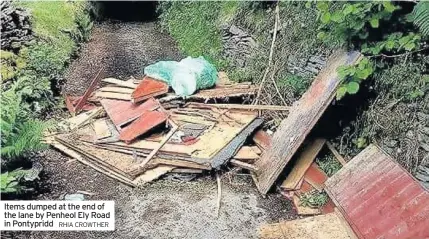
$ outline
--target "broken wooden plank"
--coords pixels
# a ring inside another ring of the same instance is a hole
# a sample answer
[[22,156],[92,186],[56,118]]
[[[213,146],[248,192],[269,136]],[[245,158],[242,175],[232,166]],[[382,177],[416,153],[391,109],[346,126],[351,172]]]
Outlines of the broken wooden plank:
[[239,160],[233,159],[232,160],[231,158],[230,163],[233,165],[237,167],[238,167],[249,170],[250,171],[256,172],[257,170],[257,168],[251,164],[246,163]]
[[248,162],[249,161],[253,161],[259,158],[259,155],[255,152],[254,147],[246,146],[242,146],[234,156],[233,158],[239,160]]
[[131,101],[131,95],[129,94],[124,93],[108,92],[96,92],[95,95],[96,97],[108,99],[114,99],[118,100]]
[[132,102],[117,100],[107,99],[103,99],[100,101],[103,107],[114,124],[118,130],[121,130],[121,126],[135,120],[142,114],[145,112],[155,110],[161,106],[155,99],[152,98],[141,104],[133,104]]
[[132,94],[132,93],[134,90],[130,88],[118,87],[110,87],[106,86],[108,87],[103,87],[99,89],[98,90],[98,91],[105,92],[124,93],[122,94]]
[[219,87],[212,89],[205,90],[201,90],[195,94],[192,95],[187,98],[194,99],[215,99],[233,97],[240,97],[250,95],[254,95],[259,87],[251,85],[247,88],[243,88],[238,86],[224,87]]
[[108,120],[104,119],[100,119],[93,122],[93,128],[96,135],[96,138],[97,140],[106,138],[111,136],[112,134],[106,121]]
[[223,148],[212,158],[211,166],[214,168],[217,168],[224,164],[228,162],[228,160],[232,158],[244,143],[248,136],[254,132],[256,128],[257,128],[263,123],[263,119],[259,118],[256,118],[248,125],[232,140]]
[[110,170],[110,169],[103,167],[103,166],[92,163],[87,160],[81,155],[75,151],[65,146],[57,141],[51,141],[50,144],[53,147],[57,149],[83,164],[92,168],[101,173],[106,175],[107,176],[119,181],[129,186],[135,187],[137,185],[127,178],[122,176],[122,175]]
[[71,130],[73,130],[83,126],[90,122],[93,118],[97,117],[102,111],[103,113],[103,109],[102,107],[98,107],[94,109],[87,112],[82,113],[66,120],[64,121],[69,125],[65,127],[67,127]]
[[331,102],[335,95],[341,81],[337,71],[340,66],[351,65],[355,65],[360,59],[362,55],[358,52],[345,53],[344,51],[338,51],[330,57],[326,68],[321,71],[305,94],[291,107],[288,117],[282,121],[278,129],[273,136],[272,145],[255,164],[260,170],[258,175],[256,184],[259,190],[262,194],[266,194],[297,150],[313,127]]
[[262,149],[260,150],[265,150],[269,148],[271,146],[271,142],[272,138],[268,133],[261,129],[257,131],[256,132],[253,137],[253,140],[258,147]]
[[340,163],[342,166],[346,165],[347,162],[345,161],[344,157],[341,156],[341,155],[330,142],[326,142],[327,147],[328,147],[335,157]]
[[259,230],[259,238],[264,239],[334,239],[351,239],[348,232],[348,228],[343,223],[336,213],[331,213],[329,214],[321,215],[294,220],[277,223],[262,225]]
[[305,146],[303,150],[299,155],[291,171],[281,185],[281,188],[289,190],[293,190],[297,189],[297,185],[304,176],[305,173],[310,166],[313,162],[317,155],[319,153],[326,141],[325,139],[319,139],[321,138],[313,140],[309,145]]
[[99,83],[101,78],[100,75],[102,69],[101,67],[92,81],[90,85],[87,89],[83,95],[79,100],[74,108],[73,115],[79,112],[83,106],[84,105],[85,105],[87,100],[95,89],[98,84]]
[[129,88],[134,89],[138,86],[137,85],[129,81],[117,80],[119,79],[111,78],[106,78],[101,80],[104,82],[105,82]]
[[145,133],[166,121],[168,117],[168,114],[164,112],[160,111],[148,111],[146,112],[145,112],[138,118],[129,125],[124,128],[123,129],[120,134],[120,140],[124,141],[128,144],[139,136]]
[[182,168],[176,168],[172,170],[171,173],[185,173],[194,174],[203,173],[203,170],[199,169]]
[[153,97],[165,94],[168,92],[168,84],[162,81],[146,76],[144,78],[139,84],[133,92],[131,96],[133,104],[138,102],[143,101],[151,97]]
[[207,106],[220,108],[225,109],[232,109],[251,110],[263,110],[282,111],[287,111],[291,108],[289,106],[269,105],[254,105],[234,104],[204,104]]
[[163,175],[171,171],[176,167],[173,166],[158,166],[154,168],[146,171],[135,179],[133,181],[136,185],[141,186],[157,179]]
[[304,178],[304,180],[314,187],[316,189],[319,191],[321,191],[323,190],[325,186],[325,182],[327,181],[328,177],[320,168],[316,163],[317,162],[313,162],[305,173]]

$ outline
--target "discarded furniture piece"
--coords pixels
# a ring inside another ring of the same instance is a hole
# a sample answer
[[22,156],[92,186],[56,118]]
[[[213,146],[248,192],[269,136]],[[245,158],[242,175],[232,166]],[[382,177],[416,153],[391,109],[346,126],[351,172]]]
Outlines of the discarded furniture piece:
[[359,52],[352,52],[337,51],[330,58],[325,69],[321,71],[305,94],[290,108],[288,117],[282,121],[278,129],[274,134],[272,138],[272,145],[255,164],[259,170],[256,176],[256,184],[258,189],[262,194],[266,194],[300,146],[306,137],[333,99],[339,86],[340,81],[337,70],[340,66],[356,64],[360,60],[361,56]]
[[325,189],[359,238],[399,238],[403,239],[408,238],[429,238],[429,192],[424,189],[413,177],[389,156],[378,147],[374,145],[370,145],[356,156],[334,175],[327,180]]
[[333,212],[328,214],[310,217],[289,221],[284,221],[277,223],[269,224],[261,226],[259,230],[259,238],[264,239],[335,239],[352,239],[354,236],[346,223],[337,213]]
[[168,84],[162,81],[151,78],[147,76],[146,76],[139,84],[136,88],[131,95],[131,99],[133,103],[135,103],[143,101],[149,99],[149,98],[159,96],[167,93],[168,91]]

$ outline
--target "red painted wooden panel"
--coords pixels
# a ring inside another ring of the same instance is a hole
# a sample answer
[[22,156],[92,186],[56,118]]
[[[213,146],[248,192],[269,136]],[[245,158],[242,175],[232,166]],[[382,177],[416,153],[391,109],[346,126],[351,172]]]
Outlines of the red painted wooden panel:
[[160,107],[159,102],[152,98],[141,104],[133,104],[132,102],[119,100],[103,99],[100,101],[103,107],[114,124],[120,130],[121,126],[134,120],[140,116],[143,113],[147,111],[151,111]]
[[135,139],[139,136],[147,132],[151,129],[157,126],[166,121],[168,116],[165,112],[155,111],[148,111],[144,113],[141,116],[133,122],[122,130],[120,134],[120,140],[122,140],[128,143]]
[[152,97],[164,94],[168,92],[168,86],[165,82],[151,78],[151,77],[146,76],[135,89],[131,96],[134,99],[147,99],[148,97]]
[[370,239],[375,238],[396,238],[401,239],[410,238],[414,239],[425,238],[429,238],[429,192],[425,191],[421,185],[407,172],[376,146],[371,145],[352,160],[336,174],[326,181],[326,189],[333,198],[335,203],[341,210],[358,237]]
[[324,188],[324,184],[328,178],[326,174],[321,170],[315,162],[314,161],[306,172],[304,176],[304,180],[319,190]]

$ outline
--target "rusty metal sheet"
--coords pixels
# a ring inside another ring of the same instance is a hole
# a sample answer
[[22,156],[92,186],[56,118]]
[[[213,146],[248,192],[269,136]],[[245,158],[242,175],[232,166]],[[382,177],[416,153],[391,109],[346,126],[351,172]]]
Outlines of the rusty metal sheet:
[[361,58],[360,52],[350,52],[338,51],[331,56],[327,64],[326,68],[321,71],[308,90],[299,101],[295,102],[291,108],[288,117],[282,121],[278,129],[272,137],[272,145],[256,163],[255,161],[255,165],[259,170],[256,179],[256,184],[259,191],[263,194],[267,193],[300,146],[304,140],[333,99],[340,82],[337,70],[340,66],[356,64]]
[[408,238],[429,238],[429,193],[405,170],[390,157],[375,145],[370,145],[348,163],[338,172],[326,181],[326,190],[335,203],[340,209],[351,226],[359,238],[399,238],[403,239]]
[[126,101],[107,99],[103,99],[100,101],[103,107],[114,124],[119,131],[122,126],[134,120],[147,111],[152,111],[160,107],[159,103],[154,99],[152,98],[141,104],[133,104],[132,102]]

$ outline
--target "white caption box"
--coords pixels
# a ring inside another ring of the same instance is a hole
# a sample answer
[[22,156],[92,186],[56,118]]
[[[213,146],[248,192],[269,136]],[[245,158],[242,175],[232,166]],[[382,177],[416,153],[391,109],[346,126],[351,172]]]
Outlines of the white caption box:
[[113,231],[115,228],[115,210],[114,201],[0,201],[0,220],[1,230],[20,231]]

